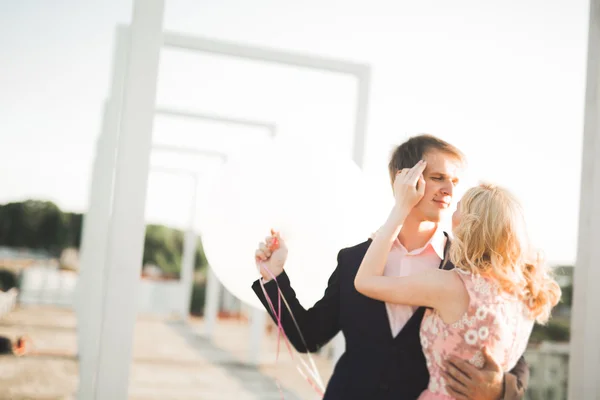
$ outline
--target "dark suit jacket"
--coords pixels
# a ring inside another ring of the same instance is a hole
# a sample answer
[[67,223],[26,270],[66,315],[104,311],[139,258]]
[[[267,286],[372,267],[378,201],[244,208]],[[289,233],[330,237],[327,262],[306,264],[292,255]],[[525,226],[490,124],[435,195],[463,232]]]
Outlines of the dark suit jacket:
[[[307,310],[298,301],[285,272],[276,279],[265,284],[265,289],[273,304],[277,308],[277,283],[288,302],[305,339],[306,343],[301,340],[285,306],[281,310],[283,328],[293,346],[300,352],[315,352],[329,341],[341,330],[346,340],[346,350],[337,363],[326,390],[324,400],[415,400],[428,385],[429,376],[419,337],[420,324],[425,311],[424,306],[418,309],[397,336],[393,337],[390,328],[385,303],[366,297],[355,290],[354,279],[371,240],[340,251],[337,259],[338,265],[329,280],[324,296],[311,308]],[[515,369],[505,376],[505,399],[522,399],[528,382],[529,370],[522,356]],[[273,319],[274,319],[258,281],[251,286]],[[452,264],[442,262],[440,267],[453,268]]]

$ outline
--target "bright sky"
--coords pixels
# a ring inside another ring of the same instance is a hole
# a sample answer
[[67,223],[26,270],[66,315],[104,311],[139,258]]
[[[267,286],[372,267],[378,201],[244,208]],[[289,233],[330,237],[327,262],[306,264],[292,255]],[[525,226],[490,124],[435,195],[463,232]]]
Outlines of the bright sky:
[[[307,0],[300,2],[273,0],[166,0],[165,30],[296,51],[371,64],[373,74],[364,170],[383,187],[387,184],[386,160],[393,145],[420,131],[436,134],[460,147],[469,156],[471,180],[486,179],[507,186],[515,192],[525,205],[533,238],[553,262],[573,263],[576,254],[588,15],[588,2],[580,0],[403,1],[383,0],[360,1]],[[1,203],[29,198],[50,199],[66,210],[86,210],[95,142],[100,129],[103,103],[109,90],[115,24],[130,22],[132,2],[120,0],[88,1],[0,0],[0,143]],[[282,134],[311,137],[350,151],[355,88],[350,77],[212,56],[166,50],[162,51],[157,104],[273,122]],[[228,151],[265,135],[265,131],[156,117],[154,142]],[[148,220],[183,227],[190,207],[191,189],[188,179],[155,172],[150,176],[147,209]],[[174,167],[192,167],[205,172],[217,167],[215,162],[155,153],[152,164]]]

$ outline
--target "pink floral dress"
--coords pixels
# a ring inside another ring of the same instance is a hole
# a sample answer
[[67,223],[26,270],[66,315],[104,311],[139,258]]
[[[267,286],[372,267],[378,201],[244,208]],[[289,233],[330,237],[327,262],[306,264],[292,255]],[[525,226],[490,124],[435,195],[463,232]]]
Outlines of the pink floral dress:
[[446,324],[436,310],[427,310],[421,324],[420,339],[430,375],[429,387],[420,395],[419,400],[452,399],[446,390],[446,384],[442,375],[443,367],[442,362],[450,355],[455,355],[466,360],[478,368],[482,368],[484,364],[482,350],[485,345],[493,357],[507,373],[513,368],[525,350],[534,324],[533,320],[528,314],[528,310],[524,303],[513,296],[500,292],[494,282],[481,276],[455,269],[462,280],[470,296],[468,309],[460,320],[451,324]]

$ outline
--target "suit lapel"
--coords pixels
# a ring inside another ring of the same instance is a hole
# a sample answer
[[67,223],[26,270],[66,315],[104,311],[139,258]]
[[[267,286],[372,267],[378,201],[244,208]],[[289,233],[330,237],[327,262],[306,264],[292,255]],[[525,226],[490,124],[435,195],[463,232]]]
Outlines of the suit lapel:
[[[393,339],[390,322],[385,302],[373,299],[365,296],[356,292],[364,301],[369,303],[367,308],[368,312],[372,313],[374,317],[372,320],[374,325],[372,329],[377,329],[380,325],[385,332],[382,331],[383,337]],[[355,276],[359,268],[363,258],[366,253],[368,245],[364,253],[356,266],[353,276]],[[372,242],[372,239],[368,239],[369,247]]]
[[[382,321],[383,326],[387,333],[387,337],[394,340],[401,336],[402,331],[407,327],[418,322],[414,319],[418,319],[419,324],[426,307],[418,307],[405,325],[395,337],[391,330],[391,325],[385,302],[371,299],[367,299],[374,302],[373,307],[374,312],[377,314],[377,320]],[[450,239],[447,233],[443,232],[446,237],[446,242],[444,248],[444,259],[441,260],[439,267],[441,269],[450,270],[454,268],[454,266],[448,259],[448,252],[450,245]],[[356,273],[362,261],[362,258],[360,259],[356,268]],[[373,240],[369,239],[369,246],[372,241]]]
[[442,269],[446,270],[450,270],[454,269],[454,265],[452,263],[449,259],[449,253],[448,253],[451,243],[449,236],[445,231],[444,234],[446,237],[446,242],[444,248],[444,259],[442,259],[439,268]]

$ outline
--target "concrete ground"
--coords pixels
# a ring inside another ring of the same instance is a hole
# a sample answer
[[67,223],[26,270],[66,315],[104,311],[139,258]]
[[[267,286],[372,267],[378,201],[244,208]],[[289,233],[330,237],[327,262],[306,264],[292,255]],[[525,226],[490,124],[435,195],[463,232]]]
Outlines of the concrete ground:
[[[259,366],[247,365],[249,350],[249,327],[244,321],[220,320],[212,341],[202,337],[202,319],[192,319],[187,323],[142,315],[137,320],[134,341],[134,354],[130,377],[129,400],[185,400],[189,399],[226,400],[278,400],[282,398],[276,382],[280,382],[285,400],[311,400],[317,398],[316,394],[296,369],[295,364],[282,343],[278,362],[276,362],[276,334],[265,335],[262,345]],[[22,357],[0,356],[0,400],[70,400],[75,398],[78,382],[78,368],[76,354],[76,318],[70,310],[45,306],[20,307],[0,319],[0,334],[13,338],[24,334],[30,337],[34,345],[33,353]],[[331,375],[331,363],[320,356],[313,356],[325,384]]]

